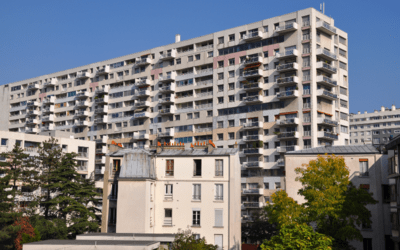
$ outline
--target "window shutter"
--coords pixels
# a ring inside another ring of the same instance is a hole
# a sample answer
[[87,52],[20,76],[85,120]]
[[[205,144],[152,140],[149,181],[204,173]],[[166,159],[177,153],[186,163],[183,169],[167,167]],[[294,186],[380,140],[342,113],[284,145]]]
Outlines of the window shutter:
[[222,227],[223,225],[223,220],[222,213],[223,215],[223,210],[217,209],[219,210],[215,210],[215,226],[218,227]]

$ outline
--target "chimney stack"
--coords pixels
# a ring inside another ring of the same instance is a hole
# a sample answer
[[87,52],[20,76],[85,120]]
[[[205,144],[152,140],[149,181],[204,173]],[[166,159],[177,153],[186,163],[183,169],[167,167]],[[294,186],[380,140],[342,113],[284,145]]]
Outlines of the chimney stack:
[[358,110],[358,114],[361,114],[360,110],[359,112]]
[[175,43],[181,42],[180,41],[181,37],[180,34],[176,34],[175,39]]
[[365,111],[364,110],[364,114],[367,114],[369,112]]
[[381,112],[384,112],[385,111],[385,107],[383,106],[381,106]]
[[391,110],[394,111],[396,110],[396,106],[394,105],[392,105]]

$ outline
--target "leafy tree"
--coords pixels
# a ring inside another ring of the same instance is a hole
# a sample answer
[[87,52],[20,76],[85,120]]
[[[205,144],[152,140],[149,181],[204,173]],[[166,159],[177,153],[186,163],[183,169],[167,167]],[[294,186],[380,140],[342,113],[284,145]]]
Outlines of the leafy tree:
[[194,234],[193,235],[190,229],[187,230],[183,231],[178,231],[177,235],[176,236],[169,249],[172,250],[215,250],[219,247],[211,244],[207,244],[205,238],[201,238],[197,239],[196,238]]
[[313,228],[304,223],[302,224],[292,223],[290,224],[284,224],[280,229],[278,235],[272,237],[272,239],[268,241],[266,240],[261,246],[261,250],[284,250],[288,249],[301,250],[307,250],[311,249],[326,250],[332,249],[332,239],[329,237],[314,231]]
[[266,216],[265,212],[261,211],[260,213],[254,213],[253,215],[254,221],[251,223],[246,224],[242,224],[242,237],[241,237],[243,242],[246,239],[251,241],[252,242],[256,242],[260,243],[264,241],[262,240],[268,239],[268,240],[273,236],[277,234],[277,224],[275,223],[271,223]]
[[20,230],[18,231],[17,236],[14,240],[15,248],[17,250],[22,250],[22,245],[25,243],[31,242],[38,241],[40,240],[40,236],[39,232],[35,229],[31,225],[28,217],[20,217],[14,222],[14,226],[20,226]]
[[39,233],[41,237],[41,240],[56,239],[67,239],[68,233],[68,229],[66,224],[64,220],[59,219],[55,218],[57,219],[48,220],[43,217],[45,216],[35,215],[31,217],[30,218],[31,223],[34,227]]

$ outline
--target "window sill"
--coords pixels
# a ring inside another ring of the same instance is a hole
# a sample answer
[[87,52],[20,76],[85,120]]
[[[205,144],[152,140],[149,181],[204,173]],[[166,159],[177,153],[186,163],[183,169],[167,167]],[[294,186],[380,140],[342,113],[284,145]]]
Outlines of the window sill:
[[225,228],[222,226],[215,226],[212,228]]
[[200,203],[202,201],[200,200],[193,200],[190,202]]
[[174,176],[165,176],[165,178],[174,178]]
[[165,199],[162,201],[167,202],[173,202],[173,199]]
[[214,178],[223,178],[225,176],[214,176]]
[[173,227],[173,225],[164,225],[161,227]]
[[212,202],[217,203],[223,203],[225,201],[221,200],[215,200]]
[[193,176],[193,178],[201,178],[203,176]]
[[199,225],[192,225],[191,227],[197,228],[201,228],[201,226]]

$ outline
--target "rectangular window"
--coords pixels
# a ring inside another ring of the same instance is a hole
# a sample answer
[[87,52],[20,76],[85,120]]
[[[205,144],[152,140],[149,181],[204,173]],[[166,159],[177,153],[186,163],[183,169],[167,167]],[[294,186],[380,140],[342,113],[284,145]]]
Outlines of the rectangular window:
[[360,176],[369,176],[368,167],[368,159],[359,159],[360,172]]
[[215,160],[215,176],[223,176],[223,161],[222,159],[219,159]]
[[201,160],[194,160],[194,172],[193,176],[201,176],[202,174],[202,167]]
[[193,184],[193,200],[201,200],[201,184]]
[[1,146],[7,146],[8,139],[6,139],[2,138],[1,141]]
[[165,187],[165,199],[168,200],[172,200],[173,192],[173,185],[171,184],[166,184]]
[[174,160],[166,160],[166,176],[174,176]]
[[218,40],[219,45],[220,44],[224,43],[224,37],[219,37]]
[[200,226],[200,210],[195,210],[191,211],[193,212],[192,222],[192,226]]
[[223,198],[223,184],[215,184],[215,200],[221,200],[222,202]]
[[223,210],[221,209],[215,209],[215,227],[223,227]]
[[363,250],[372,250],[372,238],[363,238]]
[[168,208],[166,209],[165,210],[164,225],[172,226],[172,209]]

